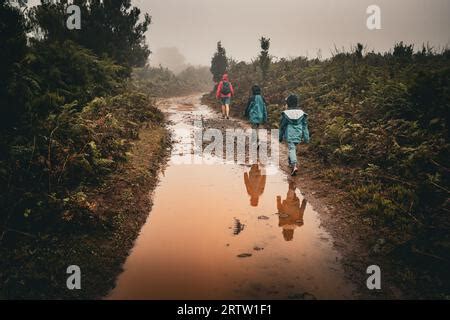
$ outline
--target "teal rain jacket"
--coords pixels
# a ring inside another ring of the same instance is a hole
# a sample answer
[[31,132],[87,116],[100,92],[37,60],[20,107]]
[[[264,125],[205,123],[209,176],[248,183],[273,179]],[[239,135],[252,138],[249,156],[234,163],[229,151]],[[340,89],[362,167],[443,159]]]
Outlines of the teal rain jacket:
[[266,103],[264,99],[261,95],[253,95],[248,102],[247,107],[245,113],[245,115],[251,124],[261,124],[267,122],[267,110]]
[[309,143],[310,139],[309,131],[308,126],[308,115],[300,109],[289,109],[282,112],[282,116],[280,124],[279,136],[279,140],[281,143],[284,139],[288,143],[300,143],[302,142]]

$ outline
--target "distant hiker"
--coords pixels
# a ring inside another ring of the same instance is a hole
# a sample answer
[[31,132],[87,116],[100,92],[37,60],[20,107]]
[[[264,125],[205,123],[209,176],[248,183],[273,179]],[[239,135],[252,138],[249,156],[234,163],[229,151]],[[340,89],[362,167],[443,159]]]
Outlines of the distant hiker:
[[308,116],[304,111],[299,108],[298,96],[294,95],[290,95],[286,100],[287,110],[283,111],[280,123],[279,138],[280,143],[286,141],[288,145],[289,155],[288,154],[289,165],[291,169],[291,175],[294,176],[298,173],[297,160],[297,145],[302,142],[309,143],[310,139],[308,124]]
[[259,197],[264,193],[266,182],[266,175],[262,173],[262,171],[257,163],[251,166],[249,173],[245,172],[244,175],[244,181],[247,191],[247,192],[250,197],[250,205],[257,208],[259,201]]
[[304,225],[304,221],[303,218],[307,203],[308,202],[304,198],[300,206],[300,200],[296,193],[296,187],[294,183],[290,181],[289,185],[289,189],[285,200],[282,201],[280,196],[277,197],[277,207],[279,215],[279,226],[283,228],[283,236],[286,241],[292,241],[293,239],[295,229]]
[[245,117],[248,119],[252,126],[253,131],[252,138],[253,142],[258,144],[259,148],[259,140],[258,142],[259,137],[258,132],[260,125],[267,122],[267,105],[266,101],[262,95],[261,88],[257,85],[252,86],[252,96],[249,98],[245,112]]
[[230,106],[231,102],[231,97],[234,96],[234,90],[232,85],[229,81],[228,75],[224,74],[222,78],[222,81],[219,82],[217,89],[216,95],[217,99],[220,99],[222,107],[222,113],[223,117],[229,119]]

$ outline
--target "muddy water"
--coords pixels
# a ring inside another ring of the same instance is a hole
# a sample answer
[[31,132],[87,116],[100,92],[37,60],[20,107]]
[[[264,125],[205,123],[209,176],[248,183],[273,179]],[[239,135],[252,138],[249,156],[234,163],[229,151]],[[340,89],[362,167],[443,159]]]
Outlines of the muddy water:
[[[352,298],[353,287],[344,279],[339,253],[332,246],[333,238],[321,227],[320,218],[301,193],[281,171],[266,176],[264,167],[256,165],[221,164],[209,165],[182,165],[171,163],[165,170],[153,195],[154,203],[152,210],[124,266],[124,272],[118,277],[116,286],[107,299],[299,299],[304,298],[331,299]],[[172,129],[190,129],[194,116],[213,117],[207,106],[200,106],[198,97],[166,100],[161,106],[173,122]],[[176,140],[180,143],[187,137],[175,130]]]

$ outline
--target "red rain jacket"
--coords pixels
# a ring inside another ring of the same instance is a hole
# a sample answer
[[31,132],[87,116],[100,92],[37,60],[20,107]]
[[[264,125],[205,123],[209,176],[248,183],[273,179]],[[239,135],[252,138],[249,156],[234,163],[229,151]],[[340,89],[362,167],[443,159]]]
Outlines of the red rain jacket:
[[[234,94],[234,89],[232,85],[229,81],[227,75],[224,75],[222,81],[220,81],[218,86],[217,88],[216,97],[219,98],[228,98],[233,96]],[[221,93],[224,81],[225,82],[229,82],[231,92],[229,94],[225,95]]]

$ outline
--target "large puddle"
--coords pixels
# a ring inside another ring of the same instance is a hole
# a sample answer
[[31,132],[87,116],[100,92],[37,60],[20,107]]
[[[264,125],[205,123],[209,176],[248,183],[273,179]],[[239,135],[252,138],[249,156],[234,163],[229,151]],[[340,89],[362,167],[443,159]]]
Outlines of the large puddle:
[[[107,299],[299,299],[304,298],[331,299],[351,298],[353,288],[344,277],[339,254],[332,246],[332,237],[321,227],[320,218],[301,193],[281,170],[266,176],[264,167],[257,165],[222,164],[208,165],[181,165],[171,163],[161,176],[159,185],[154,192],[154,206],[124,266],[124,271],[118,278],[116,286]],[[183,98],[169,100],[163,105],[173,123],[172,129],[189,128],[192,124],[192,115],[214,116],[207,107],[199,105],[198,98],[192,98],[193,105],[189,106]]]

